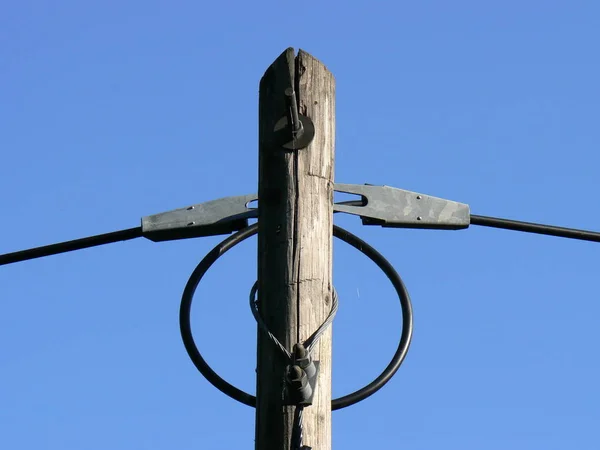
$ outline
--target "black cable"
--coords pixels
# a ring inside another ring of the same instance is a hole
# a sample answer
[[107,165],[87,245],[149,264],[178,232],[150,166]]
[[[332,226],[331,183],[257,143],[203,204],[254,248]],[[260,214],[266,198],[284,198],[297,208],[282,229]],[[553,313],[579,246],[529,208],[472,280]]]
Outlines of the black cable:
[[334,235],[357,249],[374,262],[386,275],[396,290],[400,301],[402,316],[402,330],[400,340],[396,352],[388,365],[378,377],[366,386],[350,394],[332,401],[332,411],[352,405],[361,401],[373,394],[380,389],[389,381],[399,368],[407,354],[412,337],[413,329],[413,315],[412,306],[409,294],[400,276],[388,260],[383,257],[377,250],[361,239],[346,230],[334,225],[333,230]]
[[[245,392],[228,383],[215,372],[202,357],[193,339],[190,317],[193,297],[198,285],[205,274],[216,260],[234,246],[257,233],[258,224],[254,224],[229,237],[212,249],[197,266],[191,275],[186,285],[182,296],[179,315],[181,336],[188,355],[196,367],[209,382],[223,393],[240,402],[252,407],[256,407],[256,397]],[[397,371],[407,354],[412,336],[413,324],[412,308],[409,295],[400,277],[393,267],[379,252],[356,236],[341,228],[334,225],[333,230],[334,236],[353,246],[372,260],[386,275],[392,283],[400,299],[402,318],[402,332],[397,349],[391,361],[380,375],[368,385],[352,393],[340,398],[332,400],[332,410],[337,410],[354,404],[370,396],[383,387]]]
[[83,238],[49,245],[0,255],[0,265],[4,265],[37,258],[78,250],[101,245],[138,238],[143,236],[141,227],[127,229]]
[[[143,237],[141,227],[127,229],[50,245],[0,255],[0,266],[37,258],[78,250],[101,245]],[[477,215],[470,215],[470,225],[490,227],[532,233],[561,237],[594,242],[600,242],[600,232],[568,228],[520,221]],[[345,201],[337,203],[343,205],[364,206],[364,201]]]
[[470,215],[470,224],[474,225],[505,229],[524,232],[540,234],[587,241],[600,242],[600,232],[596,232],[576,229],[553,226],[527,222],[476,215]]

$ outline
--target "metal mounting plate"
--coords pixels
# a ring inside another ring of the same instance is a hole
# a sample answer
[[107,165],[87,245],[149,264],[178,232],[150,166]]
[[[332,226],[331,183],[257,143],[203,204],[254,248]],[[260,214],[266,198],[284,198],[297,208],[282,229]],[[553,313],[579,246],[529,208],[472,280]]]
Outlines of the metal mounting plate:
[[[334,205],[334,212],[341,212],[360,216],[364,225],[379,225],[383,227],[430,229],[458,229],[467,228],[470,223],[470,211],[468,205],[452,201],[387,186],[344,184],[337,183],[333,186],[335,191],[360,195],[364,201],[362,205],[338,203]],[[249,219],[258,217],[258,209],[248,207],[249,203],[258,199],[257,193],[243,196],[226,197],[142,218],[142,235],[155,242],[232,233],[246,227]]]
[[334,189],[335,191],[361,195],[365,204],[361,206],[340,204],[334,204],[334,211],[357,215],[361,217],[364,225],[379,225],[383,227],[445,229],[457,229],[468,228],[470,221],[470,210],[468,205],[452,201],[387,186],[340,184],[336,183]]
[[142,236],[156,242],[214,235],[227,234],[245,228],[248,224],[248,219],[257,217],[258,213],[257,209],[249,208],[248,204],[258,198],[256,194],[242,196],[228,197],[210,201],[154,215],[147,216],[142,218]]

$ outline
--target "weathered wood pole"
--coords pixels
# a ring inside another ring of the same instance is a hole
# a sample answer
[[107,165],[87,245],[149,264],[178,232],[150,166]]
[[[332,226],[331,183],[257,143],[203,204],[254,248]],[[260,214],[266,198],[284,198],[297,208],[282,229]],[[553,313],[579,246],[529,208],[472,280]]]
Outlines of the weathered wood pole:
[[[321,324],[330,312],[332,301],[332,240],[335,126],[335,79],[321,62],[301,49],[296,57],[291,47],[280,55],[266,71],[260,82],[259,103],[259,207],[258,251],[259,311],[270,330],[288,350],[311,335]],[[256,432],[255,449],[260,450],[290,450],[294,407],[284,405],[283,397],[287,359],[260,329],[258,336]],[[329,328],[313,352],[313,359],[321,363],[313,405],[304,408],[304,444],[318,450],[331,450],[331,328]],[[288,114],[285,91],[290,87],[295,89],[299,112],[313,120],[315,131],[314,139],[306,148],[292,150],[281,146],[281,134],[274,131],[277,122]]]

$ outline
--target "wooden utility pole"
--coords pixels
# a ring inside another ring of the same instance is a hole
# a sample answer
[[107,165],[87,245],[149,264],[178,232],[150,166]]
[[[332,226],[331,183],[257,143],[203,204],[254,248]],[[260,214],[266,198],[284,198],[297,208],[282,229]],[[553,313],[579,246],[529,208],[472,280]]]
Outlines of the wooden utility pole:
[[[301,49],[296,57],[291,47],[283,52],[266,71],[260,83],[259,106],[259,212],[258,247],[259,312],[271,331],[290,352],[294,345],[307,339],[323,322],[331,310],[333,289],[332,280],[332,244],[335,114],[335,79],[323,64]],[[263,332],[259,330],[258,341],[256,430],[255,449],[260,450],[290,450],[295,407],[284,405],[285,371],[289,362],[285,356]],[[313,353],[313,359],[320,362],[316,391],[312,406],[305,407],[303,415],[303,444],[318,450],[329,450],[331,446],[331,327],[322,336]],[[281,146],[281,132],[275,132],[277,122],[290,114],[285,92],[289,87],[294,89],[300,114],[312,119],[315,130],[314,140],[306,147],[294,150]]]

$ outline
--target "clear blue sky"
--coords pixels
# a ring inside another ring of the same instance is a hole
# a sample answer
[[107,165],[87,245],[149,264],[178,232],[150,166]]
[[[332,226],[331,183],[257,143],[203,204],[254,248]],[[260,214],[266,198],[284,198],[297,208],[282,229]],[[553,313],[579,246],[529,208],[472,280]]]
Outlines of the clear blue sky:
[[[600,5],[596,2],[523,1],[323,2],[79,2],[6,1],[0,9],[0,203],[2,210],[0,253],[136,226],[143,216],[225,196],[257,191],[257,87],[264,70],[287,47],[303,48],[326,64],[337,79],[337,139],[336,182],[390,185],[468,203],[474,213],[593,229],[600,228],[597,204],[600,85]],[[598,245],[498,230],[474,228],[451,232],[364,228],[355,217],[335,219],[382,251],[406,280],[415,309],[415,336],[406,362],[387,387],[359,405],[333,413],[333,446],[337,449],[600,449]],[[178,310],[181,292],[194,266],[222,237],[157,244],[139,240],[0,267],[0,447],[8,449],[253,449],[255,411],[224,396],[205,381],[189,361],[179,337]],[[334,326],[333,394],[339,397],[369,382],[389,361],[400,333],[398,303],[382,275],[359,254],[336,242],[334,280],[342,302]],[[250,240],[225,256],[212,270],[198,291],[193,318],[194,332],[209,362],[228,380],[253,394],[256,328],[246,301],[256,274],[256,240]]]

